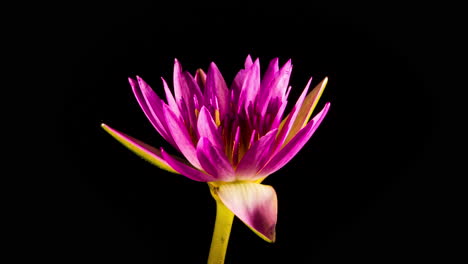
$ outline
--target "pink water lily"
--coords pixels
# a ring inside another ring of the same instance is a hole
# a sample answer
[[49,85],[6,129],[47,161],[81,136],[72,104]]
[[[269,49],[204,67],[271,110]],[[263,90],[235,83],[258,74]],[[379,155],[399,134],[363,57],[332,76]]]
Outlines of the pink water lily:
[[261,79],[259,59],[253,61],[248,55],[244,68],[237,73],[230,87],[226,83],[217,66],[211,62],[207,73],[200,69],[196,71],[195,76],[183,70],[179,62],[175,60],[172,92],[166,81],[162,79],[166,100],[161,99],[143,79],[137,76],[136,79],[128,78],[137,100],[146,116],[159,134],[185,157],[183,158],[174,156],[164,149],[155,148],[103,124],[102,127],[115,138],[131,150],[145,159],[165,170],[183,175],[195,181],[207,182],[216,201],[234,214],[262,238],[270,242],[275,241],[275,227],[277,219],[277,198],[274,188],[260,183],[269,175],[280,169],[291,160],[310,138],[318,127],[327,113],[330,104],[326,103],[324,107],[314,118],[310,119],[313,111],[327,83],[327,77],[322,81],[309,93],[310,80],[289,113],[283,118],[290,89],[288,85],[292,68],[291,59],[280,68],[278,58],[272,60]]

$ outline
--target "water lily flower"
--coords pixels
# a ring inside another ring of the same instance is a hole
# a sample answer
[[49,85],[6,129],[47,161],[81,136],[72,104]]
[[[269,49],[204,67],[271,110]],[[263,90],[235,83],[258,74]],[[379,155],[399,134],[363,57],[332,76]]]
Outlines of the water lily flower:
[[261,183],[266,177],[280,169],[291,160],[306,143],[316,130],[326,115],[331,104],[326,103],[323,109],[311,119],[312,113],[327,83],[327,77],[323,80],[308,94],[311,78],[289,113],[283,118],[290,89],[288,85],[292,68],[290,59],[280,69],[278,57],[272,60],[261,79],[259,59],[254,60],[248,55],[243,69],[238,72],[229,88],[216,64],[211,62],[207,73],[198,68],[194,76],[183,70],[179,62],[175,59],[173,78],[173,92],[166,81],[162,79],[166,102],[141,78],[128,79],[138,102],[146,116],[159,134],[178,152],[182,154],[184,158],[177,157],[162,148],[156,148],[103,124],[104,130],[135,153],[160,168],[200,182],[207,182],[217,205],[217,215],[209,259],[209,263],[223,263],[234,214],[265,241],[275,242],[275,228],[277,220],[277,196],[273,187]]

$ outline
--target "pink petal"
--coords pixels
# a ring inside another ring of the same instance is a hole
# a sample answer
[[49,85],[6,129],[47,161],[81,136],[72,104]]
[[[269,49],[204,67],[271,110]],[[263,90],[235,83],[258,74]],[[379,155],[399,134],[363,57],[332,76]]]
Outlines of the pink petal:
[[244,65],[245,70],[246,69],[248,69],[252,66],[253,62],[252,59],[250,55],[249,54],[246,58]]
[[182,121],[181,122],[178,118],[167,105],[164,105],[163,109],[164,115],[165,113],[168,128],[168,132],[171,134],[174,139],[175,143],[179,149],[182,153],[193,166],[200,169],[201,167],[196,156],[196,150],[193,142],[190,135]]
[[216,97],[219,106],[219,110],[221,115],[222,116],[226,115],[229,105],[229,99],[230,95],[225,81],[223,77],[215,63],[211,63],[206,77],[206,81],[205,98],[209,98],[214,101]]
[[234,171],[231,164],[226,156],[224,152],[221,151],[212,145],[210,141],[205,137],[201,137],[197,145],[197,156],[200,163],[204,171],[205,171],[212,176],[218,181],[229,182],[235,180]]
[[296,136],[277,153],[258,174],[262,177],[266,177],[281,168],[291,160],[297,153],[307,142],[316,130],[326,115],[330,106],[330,103],[327,103],[324,107],[303,129],[298,132]]
[[200,171],[193,167],[178,159],[173,157],[169,154],[164,151],[165,150],[161,148],[161,153],[166,163],[179,173],[193,180],[203,182],[210,182],[215,180],[212,176]]
[[246,110],[250,103],[254,101],[260,87],[260,66],[258,58],[253,65],[247,70],[242,84],[238,102],[238,113],[242,112],[242,106]]
[[261,86],[264,88],[269,87],[270,84],[273,79],[279,70],[279,59],[277,58],[275,58],[271,60],[263,77]]
[[221,136],[215,123],[210,113],[206,108],[207,107],[203,106],[200,111],[197,122],[197,128],[199,136],[208,138],[213,145],[219,149],[223,149],[223,144],[221,138]]
[[256,174],[265,164],[269,160],[271,156],[271,150],[277,133],[277,129],[274,129],[266,134],[257,141],[253,143],[251,147],[247,151],[239,163],[236,169],[236,178],[239,180],[248,180],[253,181],[259,178]]
[[173,78],[174,94],[176,102],[180,105],[184,93],[183,90],[187,88],[184,87],[184,78],[182,72],[182,68],[178,60],[176,59],[175,58],[174,63]]
[[271,186],[248,182],[238,182],[234,183],[223,184],[214,190],[226,207],[230,210],[249,227],[262,238],[269,242],[274,242],[276,233],[275,230],[277,219],[277,198],[275,190]]
[[[151,94],[152,90],[145,93],[143,93],[141,88],[137,81],[131,78],[128,78],[130,84],[133,92],[138,102],[144,113],[155,128],[158,132],[165,140],[170,141],[169,138],[170,138],[163,124],[164,120],[163,117],[156,115],[152,109],[160,110],[162,107],[161,100],[155,93]],[[145,97],[150,95],[150,98]],[[151,101],[151,104],[147,103]],[[157,110],[156,113],[160,113]]]
[[272,60],[271,60],[269,65],[264,75],[261,83],[261,87],[257,97],[257,103],[256,107],[257,111],[263,113],[265,112],[269,102],[269,100],[271,96],[271,83],[277,74],[279,70],[279,66],[278,65],[279,60],[280,59],[276,58]]
[[262,116],[266,113],[269,104],[272,99],[279,98],[283,101],[286,99],[285,96],[291,74],[292,68],[291,60],[288,60],[283,66],[275,75],[268,88],[263,89],[264,92],[260,95],[266,99],[262,99],[262,108],[259,109]]
[[[194,104],[194,96],[199,102],[203,102],[203,97],[199,87],[197,83],[193,77],[187,72],[182,72],[182,68],[180,64],[177,59],[175,59],[173,76],[174,80],[174,90],[175,100],[178,105],[181,112],[185,112],[184,114],[184,118],[189,121],[188,125],[192,127],[196,125],[195,109]],[[182,111],[183,108],[186,111]]]
[[174,113],[179,117],[181,116],[180,111],[174,97],[173,96],[167,83],[164,78],[161,78],[165,92],[167,101],[169,106]]

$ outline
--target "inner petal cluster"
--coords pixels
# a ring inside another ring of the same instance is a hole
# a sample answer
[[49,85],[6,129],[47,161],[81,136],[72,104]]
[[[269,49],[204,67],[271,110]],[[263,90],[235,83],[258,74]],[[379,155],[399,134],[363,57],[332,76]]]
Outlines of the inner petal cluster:
[[[278,58],[272,60],[261,78],[259,58],[254,61],[248,55],[243,68],[237,74],[229,88],[215,63],[211,63],[206,74],[202,69],[197,70],[194,77],[187,71],[183,71],[179,62],[175,59],[172,91],[164,78],[163,83],[166,100],[162,100],[139,76],[137,80],[129,79],[137,100],[150,121],[161,136],[186,158],[186,163],[168,165],[172,167],[189,166],[193,169],[209,175],[213,181],[255,180],[266,176],[279,168],[270,161],[277,160],[278,165],[293,157],[306,142],[323,118],[328,108],[328,103],[320,114],[309,122],[310,115],[326,83],[326,79],[307,95],[311,80],[307,85],[289,114],[283,118],[290,89],[289,83],[292,67],[290,59],[280,68]],[[286,153],[281,151],[295,139],[299,149],[288,147],[296,152]],[[308,130],[300,133],[304,129]]]

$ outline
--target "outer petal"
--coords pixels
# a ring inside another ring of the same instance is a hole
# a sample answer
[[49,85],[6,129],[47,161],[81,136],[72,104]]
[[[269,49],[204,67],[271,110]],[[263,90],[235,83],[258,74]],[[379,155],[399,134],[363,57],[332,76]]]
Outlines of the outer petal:
[[[162,108],[161,100],[150,88],[145,94],[137,81],[132,79],[133,78],[128,78],[128,79],[138,103],[149,120],[161,136],[165,139],[171,143],[173,143],[172,139],[169,134],[168,134],[164,125],[164,118],[155,114],[156,113],[161,113],[157,111]],[[151,104],[147,103],[151,101]],[[151,98],[146,98],[149,96]],[[140,79],[139,77],[136,78]]]
[[113,137],[129,149],[139,156],[153,164],[163,169],[173,173],[179,173],[175,170],[162,158],[161,151],[144,143],[141,141],[129,136],[114,129],[110,127],[103,123],[101,127]]
[[271,186],[248,182],[237,182],[233,183],[223,184],[213,190],[215,193],[225,205],[229,209],[258,235],[265,240],[269,242],[275,242],[275,228],[277,220],[277,198],[275,190]]
[[168,165],[169,165],[175,170],[179,173],[193,180],[203,182],[210,182],[215,180],[212,176],[205,173],[193,167],[188,164],[173,157],[169,154],[164,151],[164,149],[161,149],[161,154],[164,159]]
[[162,83],[163,81],[163,86],[165,91],[166,97],[168,104],[171,109],[176,115],[180,117],[181,116],[179,108],[171,92],[167,83],[164,78],[161,77]]
[[[302,105],[292,126],[288,136],[285,142],[289,142],[299,131],[301,129],[305,126],[311,116],[312,113],[325,88],[328,81],[327,77],[319,83],[307,96],[302,104]],[[310,85],[310,82],[307,84]]]
[[277,133],[277,129],[274,129],[266,134],[252,145],[247,151],[239,163],[236,169],[236,178],[240,180],[250,180],[252,181],[258,178],[256,175],[259,170],[263,167],[270,157],[271,153],[270,151],[272,147]]
[[300,109],[306,96],[309,87],[312,80],[312,78],[311,78],[298,99],[291,112],[283,121],[280,126],[279,133],[277,140],[279,147],[283,146],[287,141],[287,137],[289,136],[290,132],[291,129],[298,115]]
[[330,104],[331,103],[327,103],[323,109],[304,128],[287,144],[275,155],[259,173],[259,176],[264,177],[268,176],[282,167],[290,161],[305,144],[310,138],[318,127],[328,111]]
[[200,163],[202,167],[206,172],[214,177],[218,181],[229,182],[235,180],[234,174],[234,170],[231,164],[225,154],[211,144],[210,140],[205,137],[201,137],[197,145],[197,156]]

